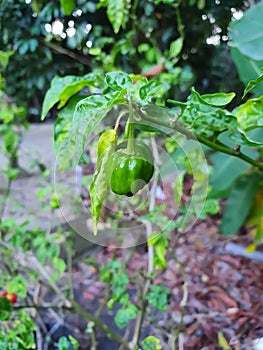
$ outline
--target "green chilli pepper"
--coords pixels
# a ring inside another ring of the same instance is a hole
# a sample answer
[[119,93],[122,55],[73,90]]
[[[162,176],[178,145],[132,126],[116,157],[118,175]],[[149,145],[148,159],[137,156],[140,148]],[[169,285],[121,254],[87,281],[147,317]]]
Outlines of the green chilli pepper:
[[146,144],[136,141],[133,153],[128,152],[127,146],[127,142],[124,142],[117,146],[115,151],[110,154],[107,162],[106,173],[109,177],[110,187],[113,192],[119,195],[125,195],[129,197],[134,195],[148,183],[152,177],[154,170],[152,152]]

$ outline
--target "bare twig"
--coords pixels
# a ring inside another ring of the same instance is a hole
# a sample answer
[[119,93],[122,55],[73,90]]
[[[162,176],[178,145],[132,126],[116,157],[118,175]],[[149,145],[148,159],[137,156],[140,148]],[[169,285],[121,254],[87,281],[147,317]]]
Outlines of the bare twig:
[[183,279],[184,284],[183,285],[183,297],[179,305],[180,305],[181,309],[181,315],[180,320],[177,326],[177,329],[175,333],[174,340],[175,348],[178,342],[178,346],[179,344],[179,337],[183,323],[188,296],[188,286],[186,274],[185,275],[184,269],[181,263],[176,259],[176,264],[181,275]]
[[72,264],[72,249],[70,245],[72,243],[66,241],[65,244],[66,248],[67,260],[68,280],[69,286],[69,298],[72,299],[74,298],[73,281]]
[[48,47],[54,52],[67,56],[71,58],[75,61],[77,61],[82,64],[86,66],[91,67],[91,58],[80,55],[74,52],[55,44],[51,42],[49,42],[40,37],[39,37],[36,39],[44,45]]

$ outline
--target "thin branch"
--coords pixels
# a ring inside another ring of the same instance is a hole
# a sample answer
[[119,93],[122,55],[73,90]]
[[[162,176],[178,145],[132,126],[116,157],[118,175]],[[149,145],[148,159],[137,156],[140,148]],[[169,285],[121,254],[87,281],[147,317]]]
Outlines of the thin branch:
[[[97,318],[90,313],[84,310],[83,310],[82,306],[77,303],[77,302],[73,300],[69,300],[71,306],[61,305],[62,306],[54,305],[43,306],[41,305],[20,305],[14,306],[15,311],[16,310],[28,308],[33,308],[39,310],[44,310],[59,309],[74,313],[82,317],[87,323],[89,322],[93,322],[95,326],[101,329],[106,333],[108,337],[114,340],[123,346],[124,349],[127,349],[132,350],[127,341],[126,341],[117,333],[113,330],[107,325],[102,322]],[[61,320],[59,320],[58,324],[61,324]]]
[[86,66],[91,67],[91,59],[84,56],[78,54],[74,52],[50,42],[45,41],[43,38],[38,37],[37,40],[41,42],[43,44],[48,47],[53,51],[59,54],[61,54],[69,57],[76,61],[77,61]]
[[[141,302],[141,309],[138,311],[135,326],[134,335],[131,344],[133,346],[137,345],[139,341],[141,333],[144,316],[146,311],[147,303],[147,295],[151,284],[151,280],[154,270],[154,248],[152,245],[148,246],[148,273],[146,279],[145,284],[142,295]],[[155,203],[156,190],[158,183],[160,160],[159,154],[155,138],[152,137],[151,140],[153,152],[154,157],[155,169],[152,188],[151,187],[150,197],[149,212],[154,211]],[[147,242],[153,231],[152,227],[152,223],[148,221],[143,221],[146,228],[147,238]]]
[[86,311],[84,311],[82,307],[76,302],[72,300],[71,301],[72,306],[71,306],[68,310],[79,315],[79,316],[83,317],[85,321],[90,322],[90,321],[94,322],[95,326],[103,330],[106,334],[106,335],[120,344],[122,344],[125,349],[127,349],[132,350],[133,348],[129,345],[127,341],[126,341],[117,333],[104,323],[102,322],[91,314]]
[[67,267],[68,273],[69,291],[69,298],[73,299],[74,298],[73,281],[72,261],[72,251],[71,242],[67,242],[66,240],[65,245],[66,252],[67,258]]
[[[101,329],[106,332],[107,336],[114,340],[123,345],[125,349],[132,350],[127,341],[124,340],[121,336],[108,326],[102,322],[96,317],[89,313],[83,310],[83,309],[75,300],[66,298],[63,293],[55,283],[51,281],[50,277],[48,273],[45,269],[38,261],[32,253],[33,252],[27,252],[27,254],[20,253],[19,257],[19,261],[22,266],[32,266],[39,271],[42,276],[48,283],[51,288],[60,298],[63,302],[63,305],[59,306],[58,303],[56,306],[52,306],[52,308],[63,309],[73,313],[75,313],[82,317],[88,322],[94,322],[95,326]],[[30,308],[43,309],[47,309],[52,310],[50,305],[46,306],[36,305],[27,305],[15,306],[14,309]],[[12,247],[7,243],[3,241],[0,241],[0,245],[2,245],[12,251]],[[15,254],[12,255],[15,257]]]
[[184,40],[184,25],[183,25],[180,11],[179,6],[180,8],[181,1],[182,0],[178,1],[178,3],[174,5],[175,7],[176,13],[177,25],[177,29],[182,40]]
[[258,161],[251,158],[242,153],[241,153],[239,148],[231,148],[214,142],[209,140],[202,136],[196,135],[192,133],[188,130],[181,126],[177,124],[164,122],[163,121],[152,118],[147,115],[143,114],[143,119],[150,121],[154,124],[155,124],[177,131],[185,136],[189,139],[196,140],[212,149],[238,158],[241,159],[255,167],[256,167],[260,170],[263,170],[263,162]]
[[10,178],[11,177],[8,177],[8,181],[6,189],[4,190],[3,197],[1,202],[0,211],[0,223],[2,222],[4,213],[5,213],[6,207],[8,200],[11,188],[11,184],[12,182]]
[[176,259],[176,264],[181,275],[183,279],[184,284],[183,285],[183,297],[179,305],[181,309],[181,315],[180,320],[177,326],[177,329],[175,334],[174,341],[175,347],[176,347],[183,323],[188,296],[188,284],[186,275],[184,271],[184,269],[181,263]]

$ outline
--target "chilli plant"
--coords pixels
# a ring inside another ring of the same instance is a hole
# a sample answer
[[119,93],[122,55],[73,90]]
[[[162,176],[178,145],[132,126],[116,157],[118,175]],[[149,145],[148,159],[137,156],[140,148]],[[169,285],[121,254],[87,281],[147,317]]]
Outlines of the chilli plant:
[[[262,124],[261,115],[263,97],[248,99],[232,110],[225,107],[235,98],[235,93],[220,93],[201,95],[192,87],[186,102],[170,100],[165,101],[163,97],[164,89],[160,82],[136,75],[129,75],[119,71],[106,74],[105,78],[94,73],[81,77],[55,77],[46,96],[43,107],[43,119],[52,107],[58,103],[59,115],[53,128],[59,168],[65,170],[80,165],[85,166],[88,157],[93,157],[91,151],[95,143],[97,148],[95,172],[88,185],[91,202],[90,212],[93,219],[93,231],[96,236],[87,236],[101,244],[108,244],[107,237],[112,230],[117,234],[109,240],[111,246],[120,247],[136,246],[142,242],[147,243],[148,259],[147,271],[137,271],[134,276],[129,276],[126,269],[126,263],[114,258],[105,265],[100,266],[100,278],[108,287],[103,304],[116,309],[115,322],[118,327],[128,330],[129,320],[134,320],[133,335],[126,338],[99,320],[101,306],[95,315],[85,312],[70,293],[64,294],[54,282],[58,276],[48,278],[50,284],[62,301],[63,309],[82,316],[87,322],[87,332],[95,339],[95,328],[99,328],[126,349],[134,350],[140,347],[145,350],[162,348],[156,331],[142,339],[143,321],[149,321],[149,310],[153,308],[163,312],[167,311],[170,289],[155,282],[159,272],[166,269],[168,261],[173,255],[183,280],[184,297],[180,303],[181,317],[176,329],[169,332],[169,347],[176,350],[187,299],[187,281],[182,267],[172,253],[181,233],[189,229],[196,217],[205,218],[206,214],[217,212],[216,200],[219,195],[208,182],[212,167],[205,162],[204,151],[216,151],[211,158],[218,154],[225,154],[231,159],[238,159],[247,165],[245,173],[240,174],[237,180],[239,191],[233,187],[228,199],[241,194],[246,201],[247,210],[241,213],[241,204],[232,216],[240,215],[243,223],[247,218],[257,232],[256,239],[260,240],[262,236],[262,211],[254,204],[261,200],[262,186]],[[1,320],[8,323],[14,309],[11,293],[16,293],[19,298],[26,298],[26,280],[19,275],[15,280],[15,286],[10,284],[0,299]],[[168,176],[170,182],[174,172],[174,196],[180,209],[173,218],[168,218],[163,212],[166,202],[156,202],[160,197],[160,180]],[[191,199],[187,201],[183,195],[184,176],[186,172],[192,175]],[[22,340],[34,348],[33,332],[24,340],[24,335],[14,328],[16,340]],[[34,323],[22,309],[17,316],[29,328],[34,329]],[[52,258],[56,269],[62,274],[66,267],[58,256],[57,250]],[[59,348],[77,346],[76,340],[62,338],[58,344]],[[254,87],[263,81],[262,75],[245,88],[244,96]],[[37,252],[52,253],[52,249],[47,249],[40,240],[41,247],[36,246]],[[56,248],[55,240],[59,237],[50,235],[50,247]],[[112,227],[104,225],[108,212],[111,216]],[[90,96],[81,95],[81,89],[89,86]],[[170,240],[170,232],[176,228],[178,232],[176,239]],[[11,230],[4,221],[1,227],[4,233]],[[136,296],[129,292],[130,285],[136,285]],[[0,341],[8,342],[6,333],[2,332]],[[231,201],[227,204],[225,215],[229,215]],[[38,264],[39,269],[46,279],[45,270]],[[19,234],[20,240],[31,236]],[[33,231],[28,232],[33,236],[40,233]],[[30,307],[37,309],[37,305],[30,303]],[[117,221],[113,222],[113,210]],[[223,217],[222,228],[227,220]],[[64,203],[58,198],[62,208]],[[26,307],[17,305],[18,309]]]
[[[146,240],[148,247],[148,271],[141,278],[139,302],[134,302],[127,291],[127,286],[130,280],[123,264],[113,258],[108,265],[100,266],[100,278],[110,286],[106,301],[109,308],[118,305],[115,322],[120,329],[126,327],[131,319],[135,319],[135,330],[131,341],[121,345],[130,349],[136,349],[139,343],[145,349],[160,349],[159,340],[152,335],[139,342],[147,305],[166,312],[170,291],[163,286],[154,284],[155,269],[165,270],[168,255],[174,248],[170,246],[169,233],[176,228],[179,234],[189,229],[196,217],[203,219],[209,214],[218,213],[218,198],[228,198],[220,229],[225,235],[235,233],[242,224],[248,222],[255,231],[255,244],[262,240],[262,206],[258,205],[262,197],[263,183],[262,172],[263,168],[262,155],[262,120],[263,96],[248,99],[246,94],[263,81],[263,75],[250,82],[244,90],[243,99],[239,105],[232,109],[228,106],[235,97],[235,92],[224,93],[222,92],[200,95],[193,86],[185,103],[170,99],[165,101],[165,89],[160,81],[117,71],[102,76],[91,72],[83,77],[70,76],[54,78],[44,101],[42,115],[43,120],[50,109],[58,103],[59,114],[54,127],[54,135],[58,167],[62,170],[85,164],[88,156],[92,157],[91,150],[95,144],[97,148],[95,172],[88,186],[91,203],[89,212],[93,219],[93,234],[87,237],[101,244],[107,245],[107,240],[116,247],[135,246]],[[179,207],[179,213],[168,219],[163,213],[164,205],[156,202],[159,180],[174,172],[174,196]],[[215,173],[225,166],[220,161],[220,154],[231,160],[237,159],[241,164],[227,191],[219,191]],[[192,175],[191,201],[182,200],[184,177],[186,173]],[[103,224],[114,210],[117,223],[112,221],[111,231],[117,232],[113,239],[109,232],[109,226]],[[171,346],[175,350],[180,328],[179,323],[177,333],[171,336]],[[137,205],[130,218],[131,224],[127,224],[127,213]],[[89,96],[81,94],[84,86],[89,88]],[[140,230],[140,222],[144,225],[146,234]],[[185,277],[182,267],[177,262],[183,278]],[[204,152],[211,156],[207,163]],[[115,209],[116,201],[122,210]],[[150,198],[141,203],[139,198]],[[183,318],[183,309],[186,303],[181,303]],[[215,164],[213,169],[209,163]]]
[[[157,141],[161,134],[165,135],[164,143],[168,152],[171,152],[167,146],[170,140],[184,138],[201,144],[203,149],[215,151],[210,160],[215,163],[215,170],[220,166],[220,154],[227,155],[229,160],[238,159],[242,165],[238,167],[236,179],[237,185],[227,192],[217,191],[215,177],[212,176],[212,189],[208,189],[208,200],[229,196],[221,226],[221,230],[225,235],[235,233],[248,218],[256,230],[256,241],[262,238],[262,213],[258,210],[254,211],[255,201],[259,201],[262,190],[262,146],[262,116],[263,96],[247,99],[232,110],[227,107],[235,97],[235,92],[226,93],[200,94],[192,87],[186,102],[171,100],[163,101],[164,86],[156,80],[149,80],[138,75],[129,75],[122,72],[107,73],[105,79],[94,73],[90,73],[83,77],[70,76],[66,77],[55,77],[44,101],[42,116],[43,120],[49,110],[58,102],[59,116],[55,124],[54,133],[58,162],[61,169],[75,166],[85,158],[86,146],[96,134],[101,134],[98,142],[96,171],[90,184],[91,211],[94,222],[94,232],[96,233],[97,225],[104,202],[110,190],[119,195],[131,196],[147,184],[152,177],[154,161],[148,143],[154,135]],[[263,81],[263,74],[256,79],[250,82],[245,89],[243,98],[255,87]],[[85,86],[89,86],[90,96],[84,96],[79,92]],[[170,157],[176,158],[173,154],[174,146]],[[179,156],[175,163],[181,161]],[[133,170],[131,163],[135,164]]]

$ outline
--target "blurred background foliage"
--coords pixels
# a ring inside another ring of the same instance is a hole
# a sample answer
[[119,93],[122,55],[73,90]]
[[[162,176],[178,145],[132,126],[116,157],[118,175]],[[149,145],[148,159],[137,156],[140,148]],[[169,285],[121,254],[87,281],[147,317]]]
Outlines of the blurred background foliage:
[[[151,0],[88,1],[84,0],[53,1],[33,0],[2,0],[0,8],[0,51],[14,51],[5,70],[6,94],[28,110],[28,120],[38,122],[44,96],[54,75],[64,76],[69,74],[83,75],[91,71],[105,72],[120,69],[128,73],[158,74],[161,81],[167,86],[167,97],[184,100],[189,93],[189,87],[194,85],[199,92],[236,91],[240,97],[244,86],[240,82],[237,69],[230,52],[228,27],[231,20],[233,28],[244,11],[258,1],[249,0],[215,0],[211,1],[199,0]],[[244,59],[239,46],[232,49],[232,55],[238,56],[239,64]],[[246,76],[244,80],[252,79]]]

